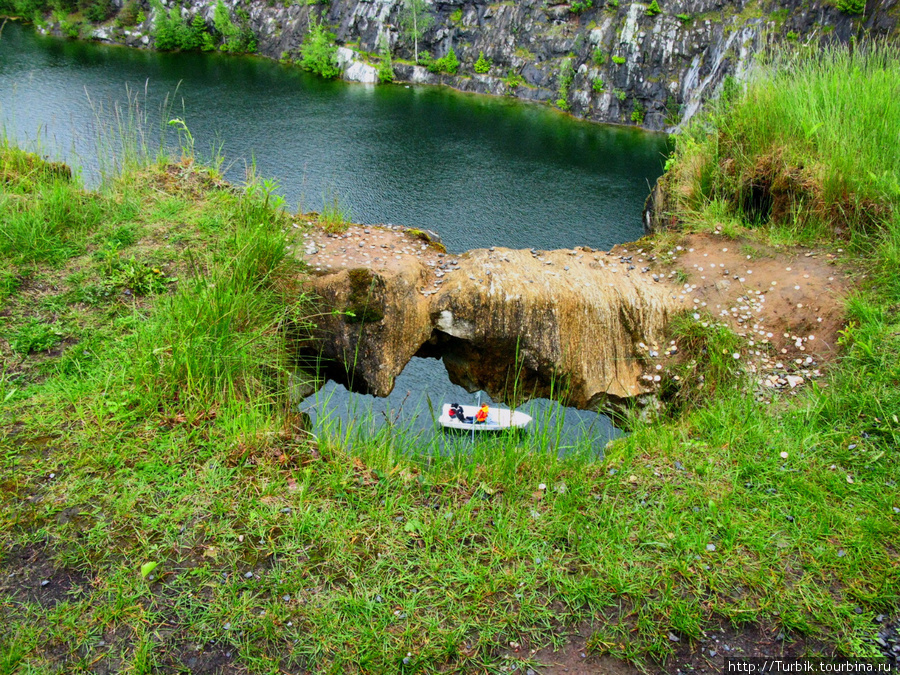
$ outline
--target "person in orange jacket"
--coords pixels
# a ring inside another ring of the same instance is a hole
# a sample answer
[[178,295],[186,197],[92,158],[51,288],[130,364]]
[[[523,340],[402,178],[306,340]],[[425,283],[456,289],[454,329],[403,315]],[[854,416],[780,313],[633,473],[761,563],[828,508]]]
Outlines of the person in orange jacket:
[[488,418],[488,407],[487,403],[483,403],[476,414],[475,419],[475,423],[486,423]]

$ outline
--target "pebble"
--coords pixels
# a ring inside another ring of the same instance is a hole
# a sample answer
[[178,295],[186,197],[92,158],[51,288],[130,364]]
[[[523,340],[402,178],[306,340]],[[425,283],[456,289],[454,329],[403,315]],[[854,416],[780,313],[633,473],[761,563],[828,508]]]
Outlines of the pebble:
[[716,546],[713,544],[707,544],[706,546],[706,550],[710,552],[714,552],[716,550]]
[[253,578],[253,573],[251,572],[247,572],[244,576],[245,579],[249,579]]
[[231,626],[231,623],[226,623],[223,625],[223,629],[226,630],[230,630]]
[[48,580],[43,580],[40,585],[42,586],[40,587],[44,587],[48,585],[49,585],[50,581]]
[[680,638],[676,635],[670,632],[669,634],[668,632],[668,639],[672,642],[680,642]]
[[840,558],[842,558],[846,556],[846,552],[844,549],[840,549],[837,553],[837,557]]

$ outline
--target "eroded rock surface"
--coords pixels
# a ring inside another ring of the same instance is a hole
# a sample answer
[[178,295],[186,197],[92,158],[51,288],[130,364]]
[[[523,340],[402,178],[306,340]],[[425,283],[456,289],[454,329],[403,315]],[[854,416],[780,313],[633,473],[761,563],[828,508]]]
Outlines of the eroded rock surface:
[[444,357],[451,380],[471,390],[482,389],[507,402],[521,395],[564,397],[570,406],[592,408],[645,393],[640,344],[659,343],[669,314],[682,305],[666,284],[658,283],[624,257],[582,248],[544,252],[501,248],[473,250],[457,257],[442,253],[411,234],[371,228],[352,227],[345,235],[314,235],[307,258],[316,273],[310,283],[326,311],[316,334],[320,355],[332,364],[329,374],[346,382],[353,389],[383,396],[392,391],[394,379],[414,354]]

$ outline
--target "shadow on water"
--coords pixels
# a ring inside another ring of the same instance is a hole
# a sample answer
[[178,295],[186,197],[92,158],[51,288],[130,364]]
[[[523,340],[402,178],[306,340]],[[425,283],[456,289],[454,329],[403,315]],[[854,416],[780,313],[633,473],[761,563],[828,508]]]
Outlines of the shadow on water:
[[[316,434],[324,432],[348,439],[372,437],[387,429],[402,437],[405,447],[423,454],[444,454],[470,448],[473,442],[471,435],[445,432],[435,424],[443,403],[474,404],[477,396],[450,382],[442,360],[414,357],[398,377],[393,391],[388,397],[382,398],[349,392],[344,386],[331,381],[300,404],[300,409],[311,416]],[[521,447],[563,455],[571,451],[588,451],[601,457],[607,442],[623,435],[605,415],[562,406],[556,402],[545,399],[534,399],[517,408],[533,417],[527,433],[503,432],[507,440],[515,440]],[[480,392],[480,400],[491,404],[495,402],[484,392]],[[475,442],[485,441],[476,431]]]

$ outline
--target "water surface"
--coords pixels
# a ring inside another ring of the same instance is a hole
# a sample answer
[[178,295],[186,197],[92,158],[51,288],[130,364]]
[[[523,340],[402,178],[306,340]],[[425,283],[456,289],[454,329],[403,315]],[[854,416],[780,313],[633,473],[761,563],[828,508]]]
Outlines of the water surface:
[[268,59],[197,53],[161,53],[39,36],[27,27],[10,22],[0,38],[0,120],[10,136],[19,141],[40,137],[51,152],[83,167],[88,182],[96,180],[95,122],[98,110],[126,100],[126,87],[149,94],[144,106],[154,127],[162,121],[161,101],[174,94],[175,107],[164,115],[184,117],[201,153],[219,142],[230,165],[228,178],[242,181],[248,163],[255,161],[260,175],[277,179],[290,205],[316,211],[336,194],[357,222],[400,224],[437,230],[452,251],[495,245],[544,249],[584,245],[603,248],[642,236],[641,208],[650,184],[660,175],[667,141],[660,135],[578,121],[546,107],[504,98],[468,95],[437,87],[375,86],[324,80]]

